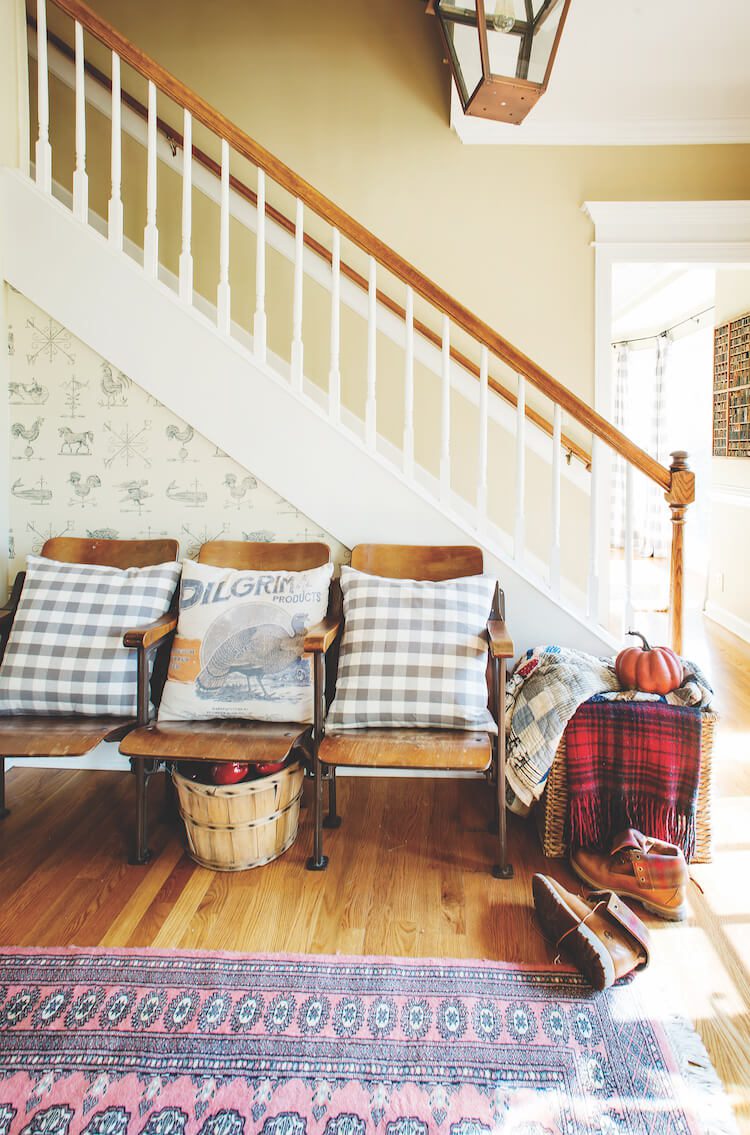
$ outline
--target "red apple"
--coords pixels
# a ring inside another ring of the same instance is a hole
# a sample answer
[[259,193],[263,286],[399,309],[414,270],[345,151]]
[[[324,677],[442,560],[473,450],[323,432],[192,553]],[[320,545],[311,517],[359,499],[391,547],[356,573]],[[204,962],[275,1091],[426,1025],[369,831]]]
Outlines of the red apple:
[[211,765],[211,775],[213,782],[218,785],[228,785],[238,783],[244,779],[248,773],[249,767],[248,763],[236,762],[221,762]]
[[273,762],[260,763],[256,765],[258,773],[262,775],[270,775],[280,772],[285,766],[285,761]]

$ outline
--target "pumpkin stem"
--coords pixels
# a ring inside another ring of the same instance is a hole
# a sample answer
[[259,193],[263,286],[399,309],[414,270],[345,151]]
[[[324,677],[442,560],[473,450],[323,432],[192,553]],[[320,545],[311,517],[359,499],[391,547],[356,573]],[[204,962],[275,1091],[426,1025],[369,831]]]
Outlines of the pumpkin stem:
[[642,642],[644,651],[650,651],[651,648],[645,637],[639,632],[632,630],[630,630],[625,633],[629,636],[632,636],[640,638]]

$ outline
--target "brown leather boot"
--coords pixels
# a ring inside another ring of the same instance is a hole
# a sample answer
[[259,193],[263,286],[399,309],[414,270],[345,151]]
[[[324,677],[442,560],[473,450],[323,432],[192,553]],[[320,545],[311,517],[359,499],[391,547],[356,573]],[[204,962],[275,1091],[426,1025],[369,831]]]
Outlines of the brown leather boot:
[[571,864],[575,872],[583,881],[596,890],[606,889],[639,902],[648,910],[665,919],[679,921],[687,916],[686,890],[689,877],[687,865],[682,850],[675,845],[647,837],[633,829],[628,829],[614,839],[609,853],[579,849],[571,854]]
[[596,990],[601,990],[635,970],[645,968],[649,959],[649,937],[647,929],[636,915],[610,891],[595,894],[591,903],[568,891],[558,881],[537,873],[532,880],[533,897],[537,916],[545,937],[562,953],[569,957]]

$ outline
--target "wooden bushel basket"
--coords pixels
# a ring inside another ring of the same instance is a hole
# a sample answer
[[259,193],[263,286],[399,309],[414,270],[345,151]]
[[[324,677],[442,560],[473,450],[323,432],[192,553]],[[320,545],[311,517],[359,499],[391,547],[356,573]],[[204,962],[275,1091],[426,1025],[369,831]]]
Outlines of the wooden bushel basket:
[[172,775],[178,797],[180,813],[185,824],[189,849],[193,858],[201,865],[218,871],[239,871],[263,865],[283,854],[296,839],[304,773],[299,763],[293,763],[278,773],[255,780],[227,786],[202,784],[184,777],[175,769]]

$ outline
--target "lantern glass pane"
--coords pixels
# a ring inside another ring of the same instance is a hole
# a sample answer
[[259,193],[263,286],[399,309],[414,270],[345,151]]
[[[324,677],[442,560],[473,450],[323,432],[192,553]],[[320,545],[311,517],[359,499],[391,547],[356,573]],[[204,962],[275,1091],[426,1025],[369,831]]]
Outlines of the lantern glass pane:
[[535,83],[543,83],[557,34],[564,6],[562,0],[552,0],[552,4],[541,5],[544,10],[541,21],[537,27],[532,44],[529,66],[528,78]]
[[508,33],[492,30],[488,24],[488,41],[490,72],[493,76],[516,77],[519,55],[522,38],[513,32]]
[[441,19],[453,56],[453,62],[459,73],[458,82],[462,102],[466,102],[482,79],[482,72],[476,4],[475,0],[461,0],[457,3],[441,0],[437,8],[438,15]]

